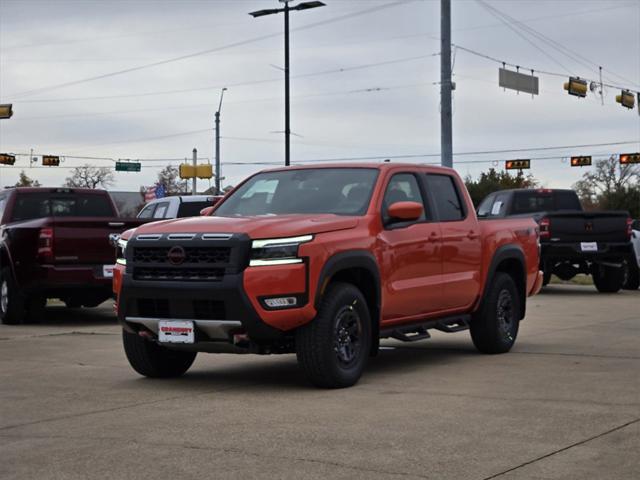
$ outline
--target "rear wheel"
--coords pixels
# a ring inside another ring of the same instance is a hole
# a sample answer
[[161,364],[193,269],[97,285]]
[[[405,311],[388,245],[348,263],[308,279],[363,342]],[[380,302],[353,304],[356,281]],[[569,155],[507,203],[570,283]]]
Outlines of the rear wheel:
[[123,344],[126,356],[130,364],[135,371],[144,376],[155,378],[167,378],[180,376],[188,370],[195,360],[197,353],[193,352],[173,350],[161,346],[152,341],[144,339],[135,333],[129,333],[123,329]]
[[26,298],[25,301],[25,316],[28,321],[35,322],[39,322],[44,319],[45,311],[47,300],[44,296],[40,295],[34,295]]
[[314,385],[324,388],[342,388],[352,386],[359,380],[369,355],[371,344],[371,324],[368,308],[364,297],[358,288],[349,283],[337,282],[329,286],[324,296],[316,317],[313,321],[297,330],[296,335],[296,350],[298,361],[307,376]]
[[617,292],[622,288],[624,281],[624,268],[621,268],[603,265],[594,265],[592,274],[594,283],[598,291],[602,293],[613,293]]
[[520,305],[521,300],[515,282],[509,274],[498,272],[493,278],[491,286],[480,310],[472,320],[470,326],[471,337],[476,348],[483,353],[493,354],[509,352],[515,342],[519,327]]
[[11,271],[9,267],[5,267],[0,270],[0,321],[4,324],[8,324],[13,325],[23,323],[25,318],[24,299],[17,287]]

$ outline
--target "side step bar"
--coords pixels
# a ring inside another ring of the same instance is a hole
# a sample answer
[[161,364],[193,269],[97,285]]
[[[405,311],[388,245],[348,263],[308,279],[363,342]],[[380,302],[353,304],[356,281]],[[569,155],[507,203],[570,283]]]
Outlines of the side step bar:
[[431,320],[417,325],[403,326],[381,330],[380,335],[381,338],[391,338],[405,342],[412,342],[430,338],[429,329],[435,329],[447,333],[453,333],[469,329],[470,315],[461,315],[459,316],[447,317],[435,320]]

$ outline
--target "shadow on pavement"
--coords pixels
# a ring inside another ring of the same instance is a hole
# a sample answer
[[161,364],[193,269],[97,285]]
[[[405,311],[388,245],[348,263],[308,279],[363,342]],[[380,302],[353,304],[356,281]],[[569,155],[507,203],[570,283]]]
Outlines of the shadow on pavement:
[[36,322],[34,326],[40,325],[47,326],[90,326],[113,325],[117,323],[117,319],[112,307],[112,302],[108,301],[97,307],[93,308],[67,308],[66,306],[57,304],[46,306],[43,318]]

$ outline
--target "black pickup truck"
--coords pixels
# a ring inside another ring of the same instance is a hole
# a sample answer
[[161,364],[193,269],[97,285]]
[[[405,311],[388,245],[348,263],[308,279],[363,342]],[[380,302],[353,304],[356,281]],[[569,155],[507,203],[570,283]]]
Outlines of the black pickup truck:
[[494,192],[486,197],[478,207],[478,218],[492,218],[522,216],[533,217],[539,225],[541,248],[540,267],[544,274],[544,286],[548,283],[553,273],[563,280],[569,280],[579,273],[592,274],[597,291],[610,293],[619,291],[622,287],[625,279],[625,264],[632,258],[633,252],[631,242],[631,218],[627,211],[610,211],[590,212],[584,211],[576,193],[572,190],[550,189],[514,189]]
[[41,188],[13,188],[0,191],[0,323],[13,324],[39,319],[48,298],[59,298],[69,307],[95,307],[110,297],[113,266],[115,262],[115,254],[108,237],[146,222],[140,219],[123,219],[118,217],[117,209],[108,192],[95,189]]

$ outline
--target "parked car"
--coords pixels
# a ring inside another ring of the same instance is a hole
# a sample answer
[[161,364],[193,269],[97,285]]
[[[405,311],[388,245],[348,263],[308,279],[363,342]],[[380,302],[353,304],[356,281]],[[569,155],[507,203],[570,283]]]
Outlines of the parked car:
[[640,286],[640,220],[637,219],[632,222],[631,242],[633,247],[633,254],[627,264],[627,268],[623,288],[629,290],[637,290]]
[[548,283],[553,273],[563,280],[569,280],[579,273],[592,275],[596,288],[601,292],[617,292],[622,288],[624,280],[624,266],[632,253],[630,240],[631,234],[631,218],[627,211],[612,211],[590,212],[584,211],[576,193],[572,190],[550,189],[515,189],[495,192],[485,198],[478,207],[478,217],[483,218],[513,218],[532,217],[539,224],[541,244],[541,269],[544,273],[544,286]]
[[108,241],[108,234],[121,232],[141,224],[140,220],[118,218],[117,210],[109,194],[102,190],[55,188],[13,188],[0,191],[0,322],[10,324],[20,323],[30,318],[39,318],[48,298],[60,298],[70,307],[95,307],[110,297],[113,266],[115,262],[114,252]]
[[380,164],[294,167],[260,172],[246,180],[218,204],[210,216],[152,223],[124,233],[120,240],[114,279],[118,318],[123,327],[124,350],[133,369],[147,377],[172,377],[185,373],[199,352],[294,353],[312,383],[323,388],[352,386],[361,375],[368,356],[377,354],[379,339],[389,337],[408,342],[429,338],[429,328],[452,333],[470,328],[473,344],[484,353],[509,352],[515,341],[520,320],[524,318],[527,296],[537,293],[542,283],[539,265],[537,224],[529,218],[478,221],[463,182],[452,169],[402,164]]
[[173,196],[152,200],[145,205],[138,214],[137,218],[158,220],[180,218],[194,216],[199,216],[202,209],[213,206],[222,198],[222,196],[200,195],[194,195],[192,196]]

